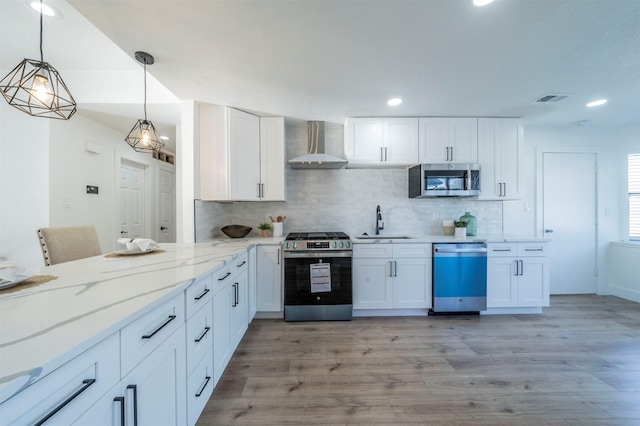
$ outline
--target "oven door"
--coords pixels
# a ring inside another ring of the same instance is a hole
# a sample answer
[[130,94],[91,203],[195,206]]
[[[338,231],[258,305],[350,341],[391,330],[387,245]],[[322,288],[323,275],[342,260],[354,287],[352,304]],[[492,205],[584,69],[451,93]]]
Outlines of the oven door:
[[301,321],[308,320],[340,320],[351,319],[352,305],[352,252],[313,252],[309,253],[284,253],[284,292],[285,320]]

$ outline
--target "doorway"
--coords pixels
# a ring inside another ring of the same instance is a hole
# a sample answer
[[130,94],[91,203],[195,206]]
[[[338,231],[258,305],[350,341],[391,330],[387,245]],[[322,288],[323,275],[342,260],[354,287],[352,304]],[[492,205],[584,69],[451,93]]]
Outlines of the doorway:
[[541,164],[542,188],[542,221],[541,226],[545,237],[551,239],[550,274],[550,294],[587,294],[596,293],[597,287],[598,262],[597,251],[597,152],[550,152],[542,152]]
[[158,222],[159,226],[158,243],[175,243],[175,171],[159,168],[158,196]]
[[122,159],[120,173],[120,226],[118,238],[124,237],[129,238],[144,237],[146,233],[146,209],[147,200],[145,178],[146,180],[145,166],[128,160]]

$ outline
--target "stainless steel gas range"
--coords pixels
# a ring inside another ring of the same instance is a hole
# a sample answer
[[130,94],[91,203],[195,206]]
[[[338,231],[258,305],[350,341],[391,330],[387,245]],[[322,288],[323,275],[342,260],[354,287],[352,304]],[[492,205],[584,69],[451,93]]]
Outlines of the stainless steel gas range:
[[284,321],[352,320],[352,246],[348,235],[342,232],[299,232],[289,234],[283,243],[284,283]]

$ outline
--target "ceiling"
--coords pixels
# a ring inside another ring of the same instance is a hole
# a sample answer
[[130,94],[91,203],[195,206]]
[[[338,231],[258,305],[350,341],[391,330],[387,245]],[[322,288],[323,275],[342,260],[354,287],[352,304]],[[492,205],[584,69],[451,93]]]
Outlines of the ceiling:
[[[115,124],[121,119],[125,134],[141,114],[142,68],[132,57],[137,49],[151,53],[157,62],[149,68],[149,119],[171,126],[179,121],[179,100],[190,100],[231,106],[265,115],[280,115],[306,120],[323,120],[342,123],[347,116],[490,116],[523,117],[528,125],[571,125],[582,120],[593,126],[622,126],[640,123],[640,0],[498,0],[483,8],[474,7],[471,0],[374,1],[308,0],[303,1],[253,0],[234,1],[196,0],[49,0],[63,12],[63,18],[45,20],[45,59],[57,67],[78,102],[80,113]],[[8,71],[25,56],[37,57],[37,16],[19,0],[0,0],[3,30],[0,69]],[[559,103],[536,104],[531,101],[550,93],[572,95]],[[587,108],[585,103],[604,97],[609,103],[597,108]],[[402,105],[392,108],[385,104],[390,97],[403,97]],[[4,31],[22,35],[20,42],[8,41]]]

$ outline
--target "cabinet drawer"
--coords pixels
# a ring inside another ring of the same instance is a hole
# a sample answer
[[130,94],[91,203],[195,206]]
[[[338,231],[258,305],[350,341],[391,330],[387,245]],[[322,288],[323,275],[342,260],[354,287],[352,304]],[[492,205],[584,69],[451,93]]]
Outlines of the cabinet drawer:
[[89,408],[120,380],[119,356],[120,350],[118,337],[115,333],[38,381],[0,405],[0,418],[3,425],[14,425],[36,424],[49,416],[49,424],[70,424]]
[[432,258],[432,244],[422,244],[400,243],[393,243],[393,257],[396,258],[404,257],[405,258]]
[[391,243],[369,243],[365,244],[353,244],[353,258],[391,258],[393,254],[393,247]]
[[121,338],[122,358],[121,363],[123,376],[129,373],[140,361],[146,357],[185,322],[185,314],[184,293],[180,293],[145,314],[125,327],[121,331]]
[[522,257],[534,257],[547,256],[548,247],[547,243],[542,242],[540,243],[518,243],[518,255]]
[[234,276],[239,273],[245,272],[248,268],[248,256],[246,251],[241,253],[230,262],[231,271]]
[[488,257],[513,257],[518,255],[518,248],[517,244],[513,243],[487,243],[487,253]]
[[185,294],[186,296],[186,317],[189,318],[203,306],[212,300],[213,290],[212,275],[208,273],[204,276],[200,277],[188,287]]
[[187,380],[187,417],[189,425],[195,425],[208,400],[212,393],[214,388],[213,371],[213,354],[211,348],[204,357],[203,357]]
[[206,305],[202,306],[200,310],[196,313],[188,320],[186,329],[187,337],[186,347],[187,353],[187,373],[190,374],[206,352],[212,349],[213,345],[213,324],[212,320],[213,314],[213,305],[211,299]]
[[222,290],[232,281],[233,277],[233,272],[235,272],[231,270],[231,264],[228,263],[222,266],[217,269],[212,273],[213,293],[214,295]]

